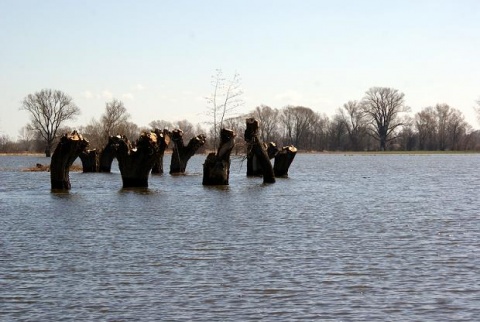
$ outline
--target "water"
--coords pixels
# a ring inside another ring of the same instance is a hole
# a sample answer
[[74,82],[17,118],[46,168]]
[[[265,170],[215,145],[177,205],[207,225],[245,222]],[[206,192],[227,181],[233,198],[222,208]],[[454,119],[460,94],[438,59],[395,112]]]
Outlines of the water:
[[[479,155],[341,155],[297,155],[287,179],[277,179],[276,184],[264,185],[260,178],[245,178],[246,164],[237,159],[232,163],[229,187],[205,187],[201,185],[203,156],[196,156],[189,162],[186,176],[150,176],[148,189],[123,190],[118,167],[110,174],[71,173],[72,190],[67,193],[51,193],[49,173],[19,171],[38,163],[49,164],[48,158],[0,156],[0,321],[160,321],[290,321],[294,320],[369,321],[476,321],[480,315],[480,199]],[[166,157],[165,168],[170,164]]]

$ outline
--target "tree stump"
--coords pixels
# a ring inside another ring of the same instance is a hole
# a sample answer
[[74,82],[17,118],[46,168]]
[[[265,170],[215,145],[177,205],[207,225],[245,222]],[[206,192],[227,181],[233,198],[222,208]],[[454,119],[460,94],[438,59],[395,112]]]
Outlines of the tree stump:
[[288,177],[288,170],[298,150],[292,145],[283,147],[280,151],[277,146],[274,142],[269,142],[267,149],[267,153],[270,159],[274,159],[274,167],[273,165],[274,173],[275,177]]
[[294,159],[297,152],[297,149],[292,145],[288,146],[286,146],[281,149],[275,156],[274,167],[274,173],[276,177],[288,177],[288,171],[290,166]]
[[258,175],[255,173],[261,173],[263,175],[263,179],[264,183],[275,183],[275,177],[272,165],[264,144],[260,139],[258,134],[259,126],[259,121],[254,118],[246,118],[246,128],[244,136],[245,140],[247,143],[247,176],[252,175]]
[[125,137],[118,142],[118,146],[116,150],[116,156],[118,161],[123,183],[123,188],[144,188],[148,187],[148,177],[152,168],[158,157],[159,149],[157,142],[157,137],[155,133],[151,132],[143,132],[136,142],[136,147],[132,148],[130,143]]
[[173,148],[170,169],[170,174],[177,174],[184,173],[189,159],[193,156],[198,149],[205,144],[206,136],[202,134],[198,135],[190,140],[187,146],[184,145],[183,138],[183,131],[180,129],[174,129],[172,133],[171,139],[174,145]]
[[81,152],[79,156],[81,160],[84,174],[85,173],[90,172],[98,172],[99,170],[99,154],[97,150],[93,149],[94,150],[85,150]]
[[111,166],[114,158],[116,158],[116,153],[119,146],[120,142],[124,142],[127,138],[123,136],[123,137],[119,135],[115,136],[110,136],[107,144],[100,154],[99,163],[99,172],[103,172],[110,173],[111,171]]
[[[254,154],[250,154],[250,156],[247,152],[247,176],[259,176],[259,177],[263,176],[263,170],[259,161],[258,157]],[[268,157],[270,160],[274,158],[278,152],[279,151],[275,143],[271,142],[267,145],[264,143],[262,143],[264,147],[266,150]]]
[[270,142],[267,147],[267,152],[269,159],[272,159],[278,154],[279,150],[277,146],[274,142]]
[[51,158],[50,170],[51,182],[51,190],[67,190],[71,189],[71,186],[69,178],[69,171],[70,167],[79,155],[88,145],[88,141],[83,138],[77,131],[73,131],[72,133],[63,135],[60,140]]
[[155,129],[154,132],[157,136],[157,143],[159,147],[159,151],[158,158],[153,166],[152,170],[152,174],[162,174],[164,173],[163,164],[164,152],[170,142],[170,138],[171,136],[170,132],[166,129],[163,130]]
[[220,135],[220,144],[217,153],[210,153],[207,157],[205,162],[203,166],[203,185],[229,185],[230,157],[231,152],[235,145],[234,138],[235,140],[235,134],[233,130],[227,129],[222,129]]

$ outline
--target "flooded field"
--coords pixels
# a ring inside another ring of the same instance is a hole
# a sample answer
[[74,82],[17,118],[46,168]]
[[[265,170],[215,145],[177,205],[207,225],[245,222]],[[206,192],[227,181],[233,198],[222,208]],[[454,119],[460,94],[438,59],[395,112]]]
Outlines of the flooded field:
[[[365,321],[475,321],[480,315],[480,192],[479,155],[351,155],[299,154],[292,165],[289,178],[277,180],[275,184],[264,185],[261,178],[246,178],[246,165],[239,157],[233,160],[229,187],[205,187],[201,185],[204,155],[197,155],[189,162],[186,176],[150,176],[148,189],[123,190],[118,167],[110,174],[71,172],[72,190],[67,193],[51,193],[49,172],[21,172],[22,168],[49,163],[49,158],[0,156],[0,321],[106,320],[111,321],[292,321],[296,320]],[[168,170],[169,157],[164,163]]]

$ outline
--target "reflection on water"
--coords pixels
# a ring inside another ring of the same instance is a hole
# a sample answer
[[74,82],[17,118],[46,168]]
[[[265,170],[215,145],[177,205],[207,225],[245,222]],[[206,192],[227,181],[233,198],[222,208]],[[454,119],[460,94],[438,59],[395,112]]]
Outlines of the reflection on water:
[[21,172],[21,168],[46,161],[30,157],[0,157],[0,321],[107,320],[181,320],[210,321],[281,320],[387,321],[475,321],[480,314],[480,283],[478,277],[480,244],[478,155],[365,155],[297,155],[288,179],[278,179],[275,184],[264,185],[261,178],[246,178],[244,166],[237,160],[232,163],[230,187],[205,187],[201,185],[203,156],[195,156],[188,165],[188,176],[150,176],[148,189],[123,189],[120,174],[116,169],[110,174],[71,173],[72,190],[67,193],[51,193],[49,173]]
[[159,193],[159,191],[145,187],[141,187],[143,188],[122,188],[118,191],[122,194],[132,193],[142,195],[153,195]]

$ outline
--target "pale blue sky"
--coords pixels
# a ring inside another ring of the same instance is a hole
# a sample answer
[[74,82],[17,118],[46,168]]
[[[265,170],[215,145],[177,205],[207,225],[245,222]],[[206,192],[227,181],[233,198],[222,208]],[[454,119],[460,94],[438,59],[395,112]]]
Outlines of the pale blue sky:
[[173,121],[187,119],[194,123],[208,120],[205,97],[211,94],[211,77],[219,67],[229,77],[236,71],[241,75],[245,106],[238,113],[248,112],[263,103],[279,109],[289,104],[306,106],[330,116],[347,101],[361,99],[368,88],[375,86],[393,87],[405,93],[406,102],[414,113],[427,106],[444,103],[461,110],[470,124],[478,128],[473,108],[480,97],[480,0],[347,1],[297,0],[146,1],[0,0],[0,133],[16,138],[20,128],[28,122],[28,113],[18,110],[24,97],[43,88],[59,89],[72,96],[82,112],[80,117],[68,125],[85,125],[94,117],[98,119],[104,110],[106,101],[114,97],[123,100],[134,122],[141,126],[158,119]]

